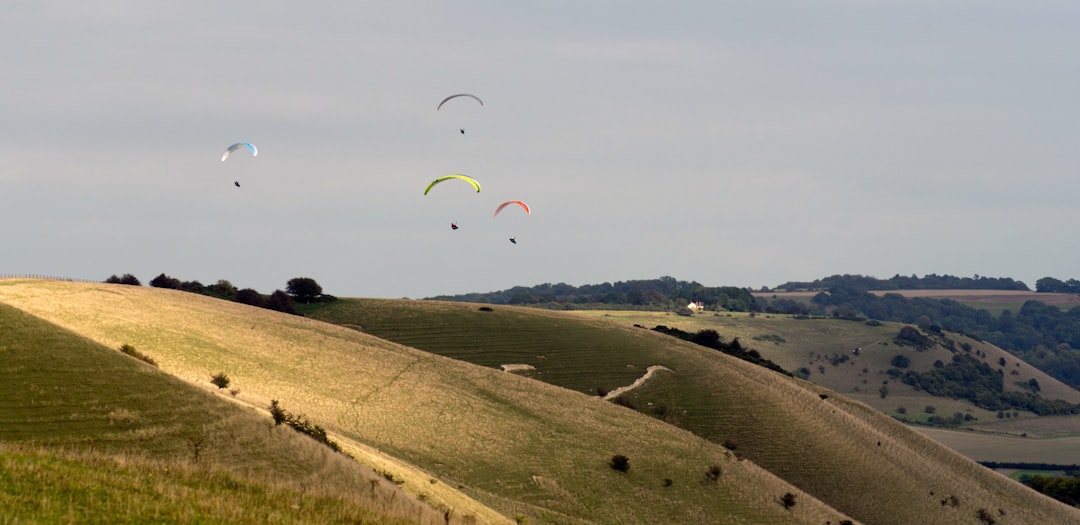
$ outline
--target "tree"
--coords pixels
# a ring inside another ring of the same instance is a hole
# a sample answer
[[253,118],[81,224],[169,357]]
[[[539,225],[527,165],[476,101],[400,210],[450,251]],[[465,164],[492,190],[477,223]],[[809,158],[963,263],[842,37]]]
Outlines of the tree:
[[163,273],[162,273],[150,281],[150,286],[159,288],[176,289],[180,288],[181,281],[178,279],[170,277]]
[[119,277],[114,274],[108,278],[105,282],[113,284],[123,284],[128,285],[141,286],[141,282],[133,275],[129,273]]
[[288,280],[286,290],[297,302],[304,303],[311,303],[316,301],[322,293],[322,288],[314,279],[306,277],[299,277]]
[[247,288],[236,291],[235,300],[240,303],[263,308],[267,308],[267,301],[265,297],[254,289]]
[[286,313],[297,314],[297,312],[294,307],[292,296],[285,292],[277,289],[270,297],[266,304],[266,308]]

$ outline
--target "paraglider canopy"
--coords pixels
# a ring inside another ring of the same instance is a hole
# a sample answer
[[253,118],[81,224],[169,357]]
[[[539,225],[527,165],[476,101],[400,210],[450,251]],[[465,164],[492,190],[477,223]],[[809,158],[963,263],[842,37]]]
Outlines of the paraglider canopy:
[[221,161],[223,162],[235,151],[243,147],[247,147],[251,152],[253,156],[257,156],[257,151],[256,146],[252,144],[247,142],[239,142],[241,143],[236,143],[228,147],[226,151],[222,154]]
[[451,224],[451,228],[452,230],[456,230],[460,227],[455,223],[457,222],[452,222]]
[[516,239],[515,237],[511,237],[510,239],[509,237],[510,242],[516,245],[517,243]]
[[426,187],[423,195],[427,195],[430,190],[436,185],[444,181],[452,179],[460,179],[470,184],[475,188],[476,192],[481,192],[481,187],[478,181],[466,175],[460,174],[453,174],[437,178]]
[[501,211],[508,206],[513,205],[517,205],[524,209],[526,213],[531,215],[531,210],[527,204],[519,200],[510,200],[512,201],[507,201],[499,205],[494,212],[493,217],[498,216]]
[[466,93],[460,93],[458,94],[451,95],[445,98],[438,104],[437,109],[438,110],[448,101],[460,97],[466,97],[471,98],[475,100],[483,107],[483,101],[478,97],[472,94]]
[[238,181],[234,181],[234,185],[237,187],[240,187],[240,185]]

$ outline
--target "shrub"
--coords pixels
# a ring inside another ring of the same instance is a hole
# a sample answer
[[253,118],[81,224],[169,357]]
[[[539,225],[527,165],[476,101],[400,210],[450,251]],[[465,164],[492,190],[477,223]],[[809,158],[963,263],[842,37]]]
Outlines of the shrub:
[[907,368],[910,364],[910,359],[903,355],[899,354],[892,358],[890,363],[893,367],[900,368]]
[[928,405],[924,408],[924,412],[928,414],[933,414],[936,412],[936,408],[934,406]]
[[329,439],[325,429],[308,421],[304,415],[294,415],[281,408],[277,400],[272,400],[270,410],[275,425],[286,424],[298,432],[306,434],[334,451],[348,455],[343,452],[339,444]]
[[722,472],[720,465],[711,465],[706,471],[704,475],[703,484],[716,483],[719,479]]
[[626,472],[630,469],[629,461],[628,457],[620,454],[612,456],[609,462],[610,467],[615,470],[621,472]]
[[281,290],[275,290],[268,299],[266,306],[269,309],[285,313],[294,314],[294,315],[298,313],[295,309],[293,302],[292,296]]
[[123,353],[130,356],[134,357],[147,363],[154,366],[158,366],[157,365],[156,361],[149,356],[140,352],[133,346],[129,344],[124,344],[118,349]]
[[796,502],[796,496],[792,493],[788,492],[783,495],[780,499],[781,502],[786,509],[790,509],[791,507],[795,506]]
[[272,400],[270,407],[270,412],[275,425],[280,425],[286,422],[288,418],[288,414],[285,410],[281,408],[277,400]]
[[495,311],[490,307],[486,306],[482,306],[478,308],[479,311],[484,312],[491,312]]
[[223,389],[229,386],[230,380],[228,376],[224,372],[220,372],[212,376],[211,383],[218,387],[219,389]]

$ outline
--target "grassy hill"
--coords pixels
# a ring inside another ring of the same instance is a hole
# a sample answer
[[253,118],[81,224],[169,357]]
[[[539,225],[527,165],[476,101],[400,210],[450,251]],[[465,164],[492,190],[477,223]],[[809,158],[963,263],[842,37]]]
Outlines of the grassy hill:
[[62,523],[189,522],[216,523],[444,523],[442,513],[399,489],[371,470],[285,427],[273,428],[267,417],[176,379],[155,368],[0,303],[0,521],[6,523]]
[[[343,300],[311,313],[316,317],[434,353],[495,368],[505,365],[530,365],[525,375],[594,396],[634,382],[649,366],[662,365],[672,372],[661,371],[640,387],[622,396],[644,411],[718,443],[726,443],[738,453],[855,518],[870,523],[952,523],[981,509],[1003,510],[1019,522],[1077,521],[1080,515],[974,463],[867,406],[801,380],[780,375],[712,351],[647,330],[614,324],[608,318],[588,319],[580,314],[472,304],[393,300]],[[955,495],[962,506],[941,505]]]
[[[692,332],[707,329],[715,330],[728,342],[738,337],[744,346],[750,347],[792,372],[805,367],[810,371],[808,379],[833,391],[863,402],[887,414],[905,417],[913,421],[926,421],[925,406],[935,406],[938,414],[950,415],[956,412],[973,415],[977,420],[966,422],[964,427],[1016,434],[1042,435],[1080,432],[1079,418],[1057,418],[1060,429],[1047,428],[1033,422],[1040,417],[1030,413],[1021,414],[1020,419],[1031,422],[1030,427],[997,418],[996,412],[978,408],[968,401],[935,397],[889,377],[887,373],[895,356],[902,355],[909,359],[910,364],[905,370],[924,372],[933,369],[935,361],[950,362],[954,353],[939,343],[926,350],[897,344],[896,337],[904,324],[884,323],[876,327],[862,322],[837,319],[801,319],[786,315],[750,315],[743,313],[702,313],[691,316],[671,315],[661,312],[601,311],[579,311],[576,315],[607,320],[629,326],[637,324],[651,328],[661,324]],[[1080,393],[997,347],[959,334],[945,333],[958,347],[969,346],[971,351],[965,352],[1003,372],[1006,391],[1027,391],[1017,384],[1037,380],[1042,397],[1080,403]],[[906,414],[898,414],[897,408],[906,406]],[[887,387],[886,397],[881,396],[881,386]]]
[[[507,522],[511,517],[533,523],[838,523],[848,517],[750,461],[742,461],[723,447],[660,421],[581,393],[409,348],[352,329],[176,291],[116,285],[35,281],[0,281],[0,301],[112,349],[129,343],[158,362],[162,371],[207,389],[212,374],[227,373],[237,394],[211,397],[264,408],[274,398],[286,409],[327,428],[348,452],[404,483],[405,488],[434,506],[449,509],[455,522]],[[1036,498],[1034,515],[1055,519],[1063,511]],[[221,429],[241,442],[270,428],[263,422],[261,429]],[[608,465],[614,454],[629,457],[630,471],[618,473]],[[16,369],[10,375],[17,388],[29,388]],[[790,492],[798,504],[786,509],[779,499]],[[86,392],[87,403],[105,406],[94,392]],[[452,327],[447,335],[462,340],[467,334]],[[83,368],[86,375],[101,371],[93,366]],[[191,431],[186,425],[176,424],[177,432]],[[467,507],[469,501],[479,501],[484,507]],[[710,471],[719,473],[714,482],[706,476]],[[34,402],[32,395],[15,406]]]

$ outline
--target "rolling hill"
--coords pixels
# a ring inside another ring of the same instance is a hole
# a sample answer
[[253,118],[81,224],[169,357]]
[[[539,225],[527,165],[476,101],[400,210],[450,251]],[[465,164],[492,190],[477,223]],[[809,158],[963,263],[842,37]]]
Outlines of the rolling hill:
[[[315,317],[424,350],[494,368],[504,365],[526,365],[523,375],[596,396],[632,382],[650,366],[661,365],[672,372],[661,371],[642,386],[622,396],[643,411],[731,449],[853,517],[869,523],[947,523],[958,519],[953,507],[941,504],[955,494],[973,516],[978,508],[1001,509],[1022,522],[1039,522],[1042,518],[1022,514],[1045,505],[1027,489],[980,466],[867,406],[810,383],[778,374],[719,353],[645,329],[618,325],[606,318],[588,319],[579,314],[502,306],[398,300],[353,300],[336,302],[311,314]],[[1054,519],[1078,520],[1075,508]]]
[[[499,523],[513,519],[537,523],[838,523],[851,518],[772,473],[718,445],[679,428],[582,393],[410,348],[349,328],[176,291],[107,284],[14,280],[0,282],[0,302],[110,349],[128,343],[158,362],[161,371],[208,390],[212,374],[227,373],[237,394],[213,397],[257,408],[268,406],[272,399],[329,430],[350,454],[403,483],[404,488],[461,523]],[[1051,518],[1072,514],[1033,494],[1020,493],[1016,513]],[[629,471],[617,472],[608,464],[616,454],[629,458]],[[271,428],[265,422],[262,430],[229,430],[239,439]],[[9,371],[12,388],[24,387],[19,370]],[[82,395],[93,405],[105,393],[89,391]],[[795,505],[786,507],[780,500],[789,493]],[[968,506],[983,500],[978,490]]]
[[148,522],[257,523],[445,523],[443,512],[415,498],[370,469],[284,427],[273,427],[267,418],[226,398],[190,385],[146,364],[6,305],[0,303],[0,523],[144,523]]

